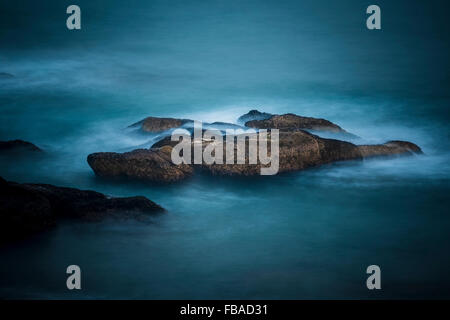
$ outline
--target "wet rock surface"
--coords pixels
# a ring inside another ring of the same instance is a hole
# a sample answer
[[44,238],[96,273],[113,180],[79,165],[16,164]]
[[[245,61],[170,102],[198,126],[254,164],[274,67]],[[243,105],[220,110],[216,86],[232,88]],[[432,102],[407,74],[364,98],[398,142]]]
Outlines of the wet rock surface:
[[187,119],[166,118],[154,117],[148,117],[144,119],[131,125],[130,127],[137,127],[146,132],[150,132],[154,133],[163,131],[175,128],[180,127],[188,123],[192,123],[194,121]]
[[[247,176],[260,174],[261,168],[270,166],[259,163],[250,164],[248,152],[248,147],[246,147],[245,164],[237,164],[236,157],[238,145],[234,143],[235,164],[226,164],[226,139],[216,141],[212,140],[191,141],[191,158],[194,153],[194,143],[202,143],[202,150],[212,143],[218,148],[223,150],[223,164],[217,163],[208,164],[203,161],[201,164],[195,164],[192,158],[189,164],[174,165],[171,159],[172,148],[177,145],[179,141],[170,141],[172,137],[168,136],[154,144],[151,149],[140,149],[125,153],[96,153],[88,156],[88,162],[96,174],[103,177],[117,177],[124,176],[135,179],[153,181],[168,182],[179,181],[193,174],[197,168],[215,175],[240,175]],[[421,153],[420,148],[413,143],[401,141],[391,141],[381,145],[363,145],[359,146],[349,142],[333,139],[325,139],[303,130],[279,131],[279,173],[284,172],[301,170],[332,162],[350,160],[359,160],[376,156],[410,155],[414,153]],[[246,145],[248,146],[251,140],[256,138],[246,137]]]
[[168,182],[177,181],[185,178],[192,174],[193,170],[192,166],[184,164],[176,165],[171,161],[171,152],[172,148],[168,146],[159,148],[143,149],[138,149],[130,152],[122,153],[103,152],[90,154],[87,159],[88,163],[97,175],[103,177],[115,177],[132,178],[140,180]]
[[[252,110],[245,114],[239,117],[236,124],[223,122],[203,123],[203,128],[214,127],[218,129],[231,128],[233,129],[242,128],[241,124],[248,128],[263,129],[278,129],[286,131],[298,130],[301,129],[306,130],[327,131],[337,133],[349,133],[339,126],[325,119],[299,116],[291,113],[280,115],[276,115],[256,110]],[[189,128],[193,126],[194,121],[189,119],[148,117],[140,121],[129,126],[139,128],[145,132],[156,133],[181,127]]]
[[37,232],[46,230],[56,225],[60,219],[75,219],[83,221],[99,221],[106,218],[123,219],[143,219],[149,215],[165,212],[164,209],[152,201],[142,196],[121,198],[109,197],[99,192],[62,187],[45,184],[23,184],[7,181],[0,177],[0,244],[23,238]]
[[269,118],[261,120],[252,120],[245,123],[247,127],[262,129],[277,129],[286,131],[289,130],[308,129],[322,131],[320,130],[340,133],[347,132],[339,126],[327,120],[318,118],[306,117],[300,116],[293,114],[289,113],[289,114],[278,115],[274,115]]

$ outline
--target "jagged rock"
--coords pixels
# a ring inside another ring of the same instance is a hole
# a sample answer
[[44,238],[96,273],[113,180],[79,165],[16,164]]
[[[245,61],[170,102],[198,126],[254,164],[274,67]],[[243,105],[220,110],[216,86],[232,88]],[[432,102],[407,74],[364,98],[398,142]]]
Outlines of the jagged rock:
[[33,144],[29,142],[21,140],[12,140],[8,141],[0,141],[0,153],[13,152],[21,152],[26,151],[39,152],[43,151],[40,148]]
[[96,191],[89,191],[43,184],[21,184],[7,181],[0,177],[0,244],[27,236],[33,233],[45,230],[55,225],[61,219],[81,219],[85,221],[98,221],[105,218],[129,218],[140,219],[146,215],[165,211],[162,207],[142,196],[121,198],[109,197]]
[[[302,130],[288,132],[279,132],[279,168],[278,173],[302,170],[313,167],[338,161],[355,160],[359,160],[376,156],[410,155],[414,153],[420,154],[421,150],[418,146],[412,143],[399,141],[393,142],[392,141],[382,145],[369,145],[359,146],[349,142],[332,139],[325,139]],[[254,164],[249,164],[248,157],[248,153],[246,153],[246,164],[203,164],[199,166],[205,171],[219,175],[259,175],[262,167],[268,167],[268,165]],[[211,142],[204,142],[203,148]],[[238,152],[235,144],[234,155]],[[223,153],[225,155],[225,142]],[[170,141],[171,146],[174,142]]]
[[176,128],[188,123],[192,122],[192,120],[186,119],[166,118],[152,117],[148,117],[144,119],[131,125],[130,127],[137,127],[141,128],[144,132],[152,132],[152,133],[164,131],[170,129]]
[[255,109],[254,110],[250,110],[248,113],[243,115],[238,118],[238,123],[244,124],[249,121],[256,120],[264,120],[269,118],[273,115],[272,114],[264,112],[261,112]]
[[249,127],[261,129],[270,129],[291,130],[308,129],[312,130],[336,132],[337,133],[342,133],[347,132],[339,126],[327,120],[318,118],[306,117],[299,116],[291,113],[280,115],[274,115],[267,119],[261,120],[254,120],[246,122],[245,125]]
[[[279,172],[302,170],[307,168],[337,161],[356,160],[377,156],[387,156],[417,153],[421,153],[420,148],[413,143],[400,141],[393,141],[380,145],[363,145],[359,146],[349,142],[333,139],[323,138],[304,130],[323,130],[334,133],[351,135],[337,125],[327,120],[300,116],[294,114],[272,115],[254,110],[240,117],[239,121],[248,118],[254,119],[246,122],[246,126],[261,129],[279,129]],[[259,163],[249,165],[248,147],[245,156],[246,164],[207,164],[204,162],[200,164],[186,164],[176,165],[172,162],[171,153],[174,146],[178,144],[178,141],[171,141],[171,136],[167,135],[157,142],[149,149],[140,149],[125,153],[95,153],[88,156],[88,163],[98,176],[107,177],[125,177],[142,180],[170,182],[181,180],[193,174],[196,168],[215,174],[226,175],[253,175],[260,174],[261,168],[270,166]],[[192,135],[192,126],[188,124],[189,120],[149,117],[143,120],[142,125],[148,118],[150,130],[155,130],[163,127],[167,129],[169,125],[164,122],[168,119],[172,128],[184,125]],[[191,140],[191,155],[194,155],[194,143],[201,143],[202,150],[212,143],[223,150],[224,158],[222,163],[225,163],[226,145],[224,141],[215,141],[200,139],[195,142]],[[205,126],[222,125],[231,125],[224,123],[216,122]],[[246,136],[246,144],[256,137]],[[235,158],[237,153],[237,146],[235,143],[234,149]]]
[[[88,156],[88,163],[97,175],[107,177],[126,176],[132,178],[153,181],[177,181],[191,175],[196,167],[216,175],[242,175],[247,176],[260,174],[262,166],[268,167],[259,163],[249,164],[247,151],[245,155],[246,159],[246,164],[185,164],[177,166],[172,163],[171,158],[172,149],[178,142],[166,137],[147,150],[143,149],[122,154],[114,153],[97,153]],[[404,154],[421,153],[420,148],[411,142],[392,141],[382,145],[367,145],[359,146],[349,142],[332,139],[325,139],[302,130],[293,131],[279,131],[279,173],[283,172],[301,170],[320,165],[338,161],[353,160],[359,160],[375,156],[387,156]],[[219,148],[223,148],[223,163],[225,163],[226,146],[225,142],[215,141]],[[202,139],[202,149],[213,142]],[[237,143],[234,147],[235,158],[237,153]],[[191,155],[194,154],[192,141],[191,148]],[[252,138],[247,137],[247,145]]]
[[98,176],[109,177],[128,177],[141,180],[156,181],[163,181],[167,182],[181,180],[192,174],[193,170],[191,166],[183,164],[179,165],[173,164],[171,160],[171,147],[167,146],[162,148],[150,149],[138,149],[130,152],[120,153],[105,152],[90,154],[87,159],[88,163]]

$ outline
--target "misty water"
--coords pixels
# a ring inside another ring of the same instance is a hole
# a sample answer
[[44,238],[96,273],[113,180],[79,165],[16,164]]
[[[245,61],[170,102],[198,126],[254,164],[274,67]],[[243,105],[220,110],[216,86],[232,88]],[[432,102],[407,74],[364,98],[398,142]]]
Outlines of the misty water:
[[[65,4],[55,1],[44,5],[21,0],[22,6],[0,3],[1,20],[0,72],[11,73],[14,78],[0,78],[0,140],[21,139],[33,142],[46,151],[43,155],[18,159],[0,157],[0,176],[11,181],[44,183],[94,190],[113,196],[144,195],[167,209],[167,214],[153,218],[151,223],[108,221],[97,223],[64,223],[53,230],[0,249],[0,298],[188,298],[193,299],[248,298],[450,298],[450,238],[449,193],[450,189],[449,116],[449,32],[442,0],[416,4],[410,1],[378,1],[383,10],[383,30],[372,33],[365,28],[365,5],[359,1],[334,2],[322,1],[129,1],[109,1],[107,7],[96,1],[78,1],[83,13],[82,31],[70,32],[65,28]],[[251,109],[324,118],[361,137],[356,143],[382,143],[392,139],[412,141],[421,147],[425,155],[338,163],[309,170],[268,177],[226,178],[200,174],[179,183],[161,184],[110,181],[96,177],[85,160],[89,153],[104,151],[122,152],[152,145],[156,136],[133,131],[126,127],[147,116],[187,118],[198,120],[232,122]],[[82,291],[66,290],[66,267],[72,263],[82,267]],[[378,264],[382,271],[382,291],[369,291],[366,287],[366,266]]]

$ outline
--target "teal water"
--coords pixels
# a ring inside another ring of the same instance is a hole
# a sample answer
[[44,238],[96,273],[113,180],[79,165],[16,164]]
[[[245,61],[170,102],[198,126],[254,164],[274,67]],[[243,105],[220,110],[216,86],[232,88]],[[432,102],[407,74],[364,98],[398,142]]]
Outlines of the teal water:
[[[107,7],[99,1],[78,1],[83,15],[82,30],[74,33],[65,29],[65,6],[61,1],[43,5],[24,0],[17,4],[0,4],[1,22],[0,72],[15,74],[14,79],[0,79],[0,140],[23,138],[47,150],[43,157],[18,160],[0,159],[0,176],[12,181],[49,183],[99,191],[115,196],[145,195],[169,210],[151,224],[106,221],[98,224],[63,224],[54,230],[0,250],[0,298],[246,298],[307,299],[322,298],[449,298],[450,237],[449,194],[450,189],[449,118],[449,30],[445,14],[446,2],[378,1],[383,13],[383,28],[379,33],[365,30],[365,4],[361,1],[334,2],[322,1],[128,1],[126,8],[120,1],[110,1]],[[271,113],[292,113],[329,119],[362,138],[360,143],[379,143],[392,139],[413,141],[425,151],[424,156],[334,164],[310,170],[271,177],[241,178],[220,178],[201,175],[176,184],[162,185],[109,182],[96,178],[85,161],[88,153],[100,151],[124,151],[150,144],[153,137],[132,133],[125,127],[147,116],[170,116],[202,120],[235,122],[239,116],[254,108]],[[82,291],[74,292],[65,289],[66,266],[77,263],[82,269]],[[382,291],[373,292],[366,289],[366,268],[375,263],[382,269]]]

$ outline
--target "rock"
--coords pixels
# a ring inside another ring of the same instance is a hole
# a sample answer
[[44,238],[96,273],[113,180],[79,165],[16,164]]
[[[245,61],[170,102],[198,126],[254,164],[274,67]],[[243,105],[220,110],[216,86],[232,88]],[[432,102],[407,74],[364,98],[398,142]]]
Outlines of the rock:
[[[182,127],[182,126],[188,130],[193,127],[194,121],[189,119],[166,118],[152,117],[148,117],[140,121],[129,126],[130,128],[135,127],[139,128],[145,132],[153,133],[157,133],[171,129]],[[231,123],[222,122],[218,122],[208,123],[204,122],[202,124],[204,128],[215,128],[220,130],[227,129],[232,129],[245,128],[241,126]]]
[[287,130],[297,130],[301,129],[323,131],[328,131],[338,133],[342,133],[347,132],[337,125],[327,120],[318,118],[306,117],[299,116],[294,114],[288,113],[289,114],[278,115],[274,115],[267,119],[261,120],[254,120],[246,122],[245,125],[249,127],[261,129],[278,129],[286,131]]
[[143,219],[145,215],[163,212],[163,208],[145,197],[113,198],[94,191],[88,191],[71,188],[60,187],[44,184],[21,184],[7,181],[0,177],[0,244],[22,238],[39,231],[43,231],[54,226],[60,219],[80,219],[84,221],[98,221],[105,218],[136,219]]
[[384,144],[380,145],[362,145],[358,146],[359,149],[363,157],[367,158],[369,157],[373,157],[391,155],[404,155],[421,154],[423,153],[420,147],[410,142],[402,141],[389,141]]
[[30,234],[50,228],[56,224],[56,217],[53,213],[50,201],[46,197],[41,194],[30,191],[19,184],[8,182],[0,177],[0,244],[16,239],[24,237]]
[[[302,170],[320,165],[338,161],[351,160],[361,160],[363,157],[357,146],[351,143],[343,141],[331,139],[325,139],[301,130],[296,131],[286,132],[279,132],[279,168],[278,173]],[[202,169],[209,172],[214,175],[242,175],[246,176],[259,175],[262,167],[268,167],[268,165],[262,165],[261,163],[253,164],[249,164],[247,152],[246,157],[246,164],[213,164],[209,165],[205,164],[201,165]],[[237,146],[235,145],[234,153],[237,154]],[[225,153],[225,145],[224,147],[224,155]]]
[[153,117],[148,117],[140,121],[131,125],[130,127],[140,127],[142,131],[155,133],[179,127],[185,124],[192,122],[192,120],[186,119],[165,118]]
[[264,120],[269,118],[273,115],[272,114],[264,112],[261,112],[255,109],[254,110],[250,110],[248,113],[243,115],[238,118],[238,123],[244,124],[249,121],[256,120]]
[[170,182],[180,180],[190,176],[193,172],[193,167],[184,164],[178,165],[173,164],[171,160],[171,152],[172,148],[169,145],[161,148],[143,149],[138,149],[130,152],[122,153],[117,153],[105,152],[90,154],[87,159],[88,163],[94,171],[96,175],[103,177],[126,177],[140,180]]
[[21,140],[12,140],[8,141],[0,141],[0,153],[19,152],[29,151],[34,152],[39,152],[43,151],[40,148],[33,144],[29,142]]
[[[161,181],[168,182],[181,180],[193,174],[195,167],[215,175],[259,175],[262,165],[261,163],[249,164],[247,151],[245,164],[193,164],[174,165],[171,160],[171,150],[178,142],[166,137],[152,146],[150,150],[143,149],[121,154],[115,153],[97,153],[88,156],[88,163],[97,175],[107,177],[125,176],[136,179],[142,179],[152,181]],[[359,146],[349,142],[332,139],[326,139],[302,130],[293,131],[279,131],[279,173],[306,169],[312,167],[337,161],[358,160],[375,156],[409,155],[413,153],[421,153],[420,148],[411,142],[391,141],[381,145],[367,145]],[[225,163],[226,146],[225,141],[221,142],[215,141],[219,148],[223,148],[224,159]],[[212,142],[203,140],[202,145],[203,149]],[[237,144],[234,148],[234,154],[237,155]],[[192,141],[191,146],[191,154],[194,154]]]
[[[178,141],[173,141],[171,140],[171,136],[169,135],[158,141],[151,146],[151,149],[160,148],[164,146],[169,146],[173,147],[179,143]],[[193,135],[193,132],[191,132],[191,135]]]

